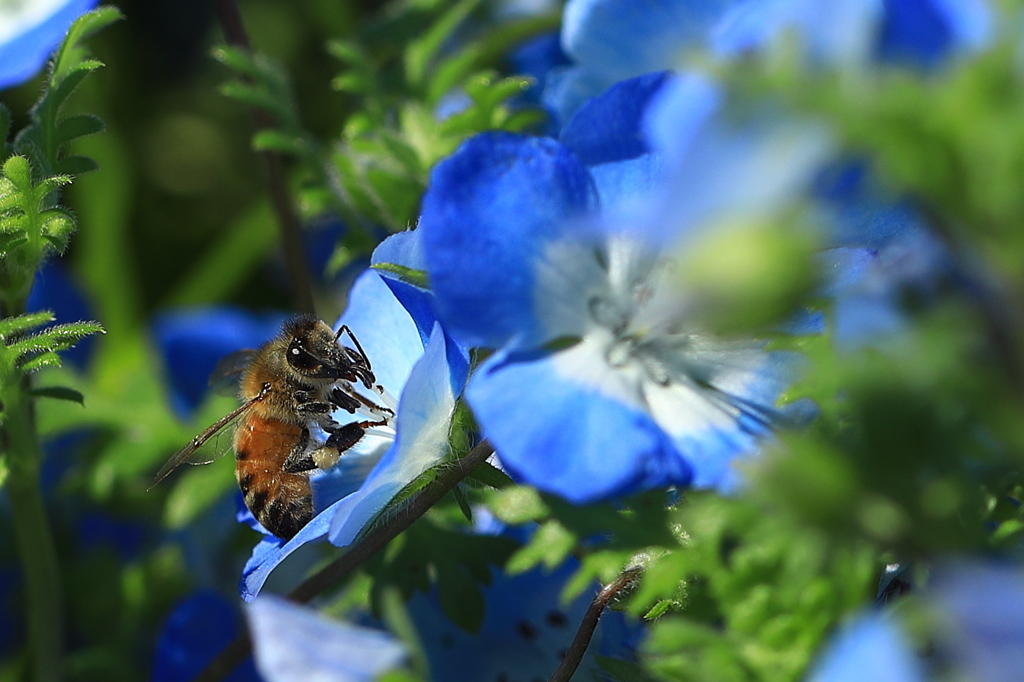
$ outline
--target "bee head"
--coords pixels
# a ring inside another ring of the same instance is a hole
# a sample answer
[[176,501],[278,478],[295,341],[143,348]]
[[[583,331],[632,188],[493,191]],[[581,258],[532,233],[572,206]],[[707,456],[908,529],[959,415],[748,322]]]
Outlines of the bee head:
[[303,378],[312,379],[336,380],[351,374],[351,364],[342,352],[336,341],[335,333],[324,323],[313,315],[301,315],[286,323],[284,331],[289,340],[285,353],[285,358],[288,366]]

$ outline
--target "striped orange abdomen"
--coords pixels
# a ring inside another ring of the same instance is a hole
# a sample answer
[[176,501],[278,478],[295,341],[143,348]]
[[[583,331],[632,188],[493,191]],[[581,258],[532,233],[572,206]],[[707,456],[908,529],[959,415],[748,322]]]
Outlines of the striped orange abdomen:
[[238,426],[234,435],[234,448],[236,455],[236,477],[247,506],[259,522],[274,535],[286,540],[294,536],[312,517],[312,498],[310,482],[306,475],[284,472],[283,465],[301,438],[302,427],[275,419],[269,419],[250,413]]

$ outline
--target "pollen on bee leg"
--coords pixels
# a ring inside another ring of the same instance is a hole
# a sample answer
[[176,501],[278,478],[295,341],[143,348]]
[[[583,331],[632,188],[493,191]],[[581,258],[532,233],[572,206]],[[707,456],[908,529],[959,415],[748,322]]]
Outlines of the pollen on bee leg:
[[336,448],[324,446],[314,450],[311,454],[313,461],[319,469],[325,470],[331,468],[337,464],[341,453]]

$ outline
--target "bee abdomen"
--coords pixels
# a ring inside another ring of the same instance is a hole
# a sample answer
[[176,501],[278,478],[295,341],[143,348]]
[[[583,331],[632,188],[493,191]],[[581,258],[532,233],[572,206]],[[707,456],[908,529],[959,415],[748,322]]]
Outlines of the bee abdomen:
[[245,495],[245,503],[256,518],[265,528],[276,536],[285,540],[290,539],[312,519],[312,495],[291,496],[273,495],[267,490],[250,488]]

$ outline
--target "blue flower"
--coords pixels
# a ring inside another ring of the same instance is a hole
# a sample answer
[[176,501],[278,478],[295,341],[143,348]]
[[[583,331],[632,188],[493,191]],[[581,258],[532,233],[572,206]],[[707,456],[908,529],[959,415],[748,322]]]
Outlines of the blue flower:
[[[789,357],[765,352],[758,342],[723,342],[687,325],[687,306],[663,247],[669,241],[631,229],[629,217],[642,208],[661,175],[656,161],[639,141],[637,104],[655,95],[660,75],[622,82],[581,110],[562,135],[575,149],[550,139],[495,133],[475,137],[435,168],[424,200],[419,229],[428,273],[443,324],[465,345],[496,349],[472,377],[466,394],[485,436],[493,441],[504,465],[518,479],[578,503],[645,489],[675,485],[732,486],[731,461],[753,451],[776,417],[773,403],[784,385]],[[590,128],[603,122],[607,135],[574,130],[577,118]]]
[[859,682],[866,679],[875,682],[925,682],[923,668],[898,625],[891,616],[876,612],[862,615],[841,629],[830,644],[826,648],[822,657],[813,667],[807,682]]
[[[241,591],[247,601],[258,594],[270,572],[291,553],[308,542],[326,539],[340,547],[349,546],[401,489],[448,454],[450,426],[456,400],[460,394],[469,368],[467,355],[447,337],[434,320],[426,295],[395,282],[394,286],[404,299],[400,300],[381,276],[373,271],[362,274],[353,287],[348,308],[337,324],[349,325],[370,359],[377,379],[384,391],[367,396],[397,413],[386,426],[371,428],[357,445],[344,453],[336,467],[312,476],[314,518],[287,543],[269,535],[257,545],[243,572]],[[352,415],[342,412],[333,416],[340,423],[354,420]],[[403,235],[390,238],[400,243]]]
[[703,52],[727,61],[765,48],[797,30],[809,63],[834,67],[863,66],[874,61],[907,62],[926,67],[935,66],[954,54],[970,54],[989,45],[993,31],[993,15],[986,0],[714,0],[571,0],[566,5],[562,29],[562,47],[575,64],[551,70],[543,99],[562,125],[585,102],[618,81],[656,71],[683,68],[694,55]]
[[617,82],[649,73],[679,67],[687,53],[705,47],[712,30],[730,7],[739,4],[739,0],[696,1],[692,0],[571,0],[566,4],[562,27],[562,48],[576,63],[570,67],[552,70],[544,97],[545,102],[563,125],[588,98],[598,95]]
[[[206,590],[200,590],[183,599],[169,615],[157,641],[152,680],[156,682],[186,682],[191,680],[210,663],[217,654],[234,639],[240,630],[240,619],[234,607],[216,593]],[[225,679],[229,682],[254,682],[260,679],[255,670],[252,659],[248,659]]]
[[232,308],[218,307],[176,310],[160,313],[151,324],[154,342],[162,357],[168,378],[172,406],[179,416],[187,416],[197,407],[210,388],[211,374],[224,357],[236,351],[255,348],[277,335],[286,316],[282,312],[256,315]]
[[926,664],[938,663],[956,679],[999,681],[1019,680],[1024,666],[1024,575],[1019,566],[978,563],[947,564],[938,568],[930,585],[918,593],[918,601],[931,627],[929,644],[935,653],[923,658],[914,651],[895,613],[877,612],[862,615],[840,630],[812,670],[807,682],[853,682],[861,680],[878,680],[884,682],[919,682],[937,678],[926,674]]
[[[424,648],[432,679],[448,682],[485,682],[548,679],[557,668],[576,633],[583,616],[591,602],[593,594],[584,593],[567,604],[561,603],[560,593],[579,565],[571,560],[550,573],[537,569],[512,577],[495,573],[491,584],[483,588],[487,607],[479,633],[471,634],[455,626],[444,614],[436,593],[416,593],[409,602],[409,610]],[[599,671],[594,661],[594,655],[629,658],[642,631],[615,611],[604,614],[577,675],[582,680]]]
[[924,66],[933,66],[957,51],[971,52],[988,45],[992,31],[991,10],[985,0],[819,0],[751,0],[735,5],[715,28],[712,43],[712,50],[720,56],[731,56],[759,49],[778,39],[788,30],[796,28],[802,37],[808,58],[814,63],[835,66],[861,66],[872,60],[905,61]]
[[834,338],[843,349],[884,342],[907,329],[900,301],[909,292],[926,298],[935,292],[937,282],[953,273],[952,258],[908,201],[881,200],[883,192],[872,184],[867,162],[840,164],[828,130],[820,123],[789,117],[770,108],[739,123],[720,86],[701,76],[686,74],[671,79],[654,97],[643,118],[646,143],[662,156],[666,179],[659,191],[649,197],[647,212],[635,220],[640,232],[673,235],[683,253],[721,228],[752,232],[798,200],[813,209],[813,227],[822,247],[817,263],[824,286],[821,293],[834,300]]
[[398,666],[406,656],[402,645],[385,632],[329,619],[311,609],[268,594],[248,604],[247,611],[257,668],[267,682],[371,682],[385,672]]
[[75,19],[95,6],[97,0],[27,0],[22,2],[6,3],[0,8],[0,90],[21,84],[31,78],[41,69],[52,52],[58,45]]

